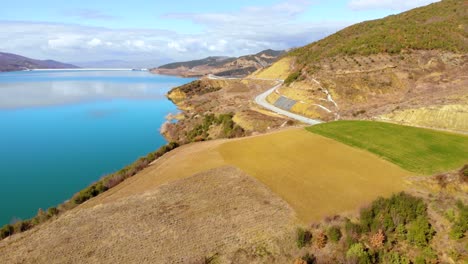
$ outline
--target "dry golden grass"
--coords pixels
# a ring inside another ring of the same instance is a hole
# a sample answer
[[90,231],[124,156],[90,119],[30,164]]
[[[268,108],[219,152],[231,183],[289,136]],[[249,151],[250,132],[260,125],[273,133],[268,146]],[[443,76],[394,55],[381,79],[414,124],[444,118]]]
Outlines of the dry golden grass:
[[318,107],[309,103],[297,102],[290,110],[290,111],[298,114],[312,118],[316,118],[318,119],[322,117],[318,111],[324,111],[324,110]]
[[259,136],[232,140],[219,140],[186,145],[167,154],[136,176],[82,205],[84,207],[89,207],[137,194],[156,188],[162,184],[190,176],[203,171],[225,165],[233,165],[257,178],[290,204],[304,222],[320,219],[325,216],[355,209],[381,195],[387,195],[404,189],[404,177],[411,174],[393,164],[365,151],[357,149],[324,137],[310,133],[302,129],[294,128]]
[[267,96],[266,101],[271,104],[274,104],[280,97],[280,95],[275,92],[274,92],[272,93],[271,93]]
[[444,105],[440,106],[434,106],[402,110],[380,116],[381,119],[399,123],[440,129],[444,129],[468,133],[468,105]]
[[252,74],[252,77],[258,78],[273,79],[285,79],[289,76],[292,60],[289,56],[278,61],[269,67],[263,70],[261,70]]
[[170,183],[162,185],[154,191],[150,191],[90,208],[80,208],[72,210],[56,219],[30,231],[14,236],[0,242],[0,263],[19,263],[206,263],[204,260],[215,255],[216,263],[286,263],[290,261],[285,251],[289,252],[295,248],[294,239],[296,224],[294,213],[288,204],[255,179],[233,167],[221,167]]
[[356,209],[360,206],[371,201],[380,195],[387,195],[404,189],[404,178],[410,173],[389,162],[383,160],[365,151],[346,146],[333,140],[316,135],[310,136],[308,132],[302,129],[294,129],[287,131],[225,143],[220,146],[220,152],[227,163],[238,167],[255,177],[268,186],[285,200],[296,210],[298,217],[304,221],[318,220],[325,216]]

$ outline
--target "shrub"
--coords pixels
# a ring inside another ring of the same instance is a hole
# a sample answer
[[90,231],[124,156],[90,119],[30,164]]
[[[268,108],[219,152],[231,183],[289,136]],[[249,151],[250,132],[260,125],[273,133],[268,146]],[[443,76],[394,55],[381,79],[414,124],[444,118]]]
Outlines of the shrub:
[[327,243],[328,239],[326,235],[322,232],[321,232],[316,236],[315,241],[315,246],[320,249],[325,247]]
[[3,239],[13,234],[14,233],[14,229],[12,225],[8,224],[6,225],[4,225],[0,230],[0,239]]
[[419,216],[427,216],[426,207],[422,199],[403,193],[398,193],[387,199],[379,198],[373,202],[370,207],[361,210],[360,217],[361,226],[364,231],[372,231],[376,232],[380,229],[392,232],[400,224],[404,225],[414,220]]
[[463,165],[465,166],[461,169],[459,175],[460,173],[460,178],[462,182],[468,182],[468,163],[467,165]]
[[56,207],[52,207],[48,209],[47,212],[48,216],[51,217],[57,215],[58,215],[59,211]]
[[392,253],[387,253],[383,256],[382,261],[382,263],[387,264],[409,264],[411,263],[409,259],[407,257],[403,256],[396,252],[390,252]]
[[310,264],[315,264],[316,262],[316,257],[312,254],[307,253],[301,258],[304,262],[305,260],[305,263]]
[[340,228],[337,226],[331,226],[333,227],[329,227],[327,231],[327,236],[330,240],[331,241],[336,243],[337,242],[341,239],[342,235]]
[[209,133],[208,133],[211,126],[214,125],[222,126],[223,135],[220,135],[225,138],[231,138],[235,137],[242,136],[244,133],[243,129],[239,126],[232,120],[234,115],[233,113],[228,113],[226,114],[221,114],[217,117],[213,114],[208,114],[203,116],[203,120],[202,123],[196,126],[190,131],[186,133],[187,139],[190,142],[200,141],[204,141],[208,139]]
[[406,239],[406,235],[407,231],[405,226],[403,224],[400,224],[396,227],[395,231],[396,237],[400,240],[404,240]]
[[423,249],[421,255],[418,256],[423,259],[424,259],[424,263],[439,263],[438,261],[438,257],[436,252],[431,248],[429,247],[427,247]]
[[420,247],[424,247],[428,245],[435,233],[434,229],[433,229],[428,220],[427,217],[421,216],[419,216],[416,220],[411,223],[408,228],[407,239],[413,244]]
[[312,236],[311,232],[302,228],[298,228],[297,231],[297,241],[296,241],[298,248],[302,248],[311,243]]
[[350,261],[356,263],[362,264],[366,264],[371,263],[369,254],[368,253],[362,243],[356,243],[352,245],[351,246],[346,253],[346,258]]
[[23,220],[25,221],[20,221],[16,222],[13,226],[14,230],[14,233],[18,233],[26,231],[33,227],[33,226],[30,220]]
[[463,204],[463,202],[459,201],[457,202],[458,214],[458,215],[454,221],[449,236],[453,239],[459,239],[464,237],[466,232],[468,231],[468,205]]
[[369,240],[370,240],[370,243],[373,248],[381,248],[383,245],[386,237],[382,230],[380,229],[379,231],[371,236]]
[[345,220],[346,244],[349,246],[355,243],[357,243],[360,237],[362,230],[359,224],[354,223],[347,218]]
[[293,72],[285,79],[284,84],[288,86],[289,85],[297,80],[298,80],[302,73],[301,74],[301,70],[299,70],[294,72]]

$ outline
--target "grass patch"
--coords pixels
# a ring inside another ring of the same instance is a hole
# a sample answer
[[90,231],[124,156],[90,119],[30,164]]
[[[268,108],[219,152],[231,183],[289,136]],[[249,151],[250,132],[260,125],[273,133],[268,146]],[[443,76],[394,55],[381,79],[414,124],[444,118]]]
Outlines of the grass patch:
[[367,150],[380,156],[398,165],[403,168],[416,173],[429,174],[451,170],[461,166],[466,163],[468,156],[468,138],[467,136],[425,129],[380,122],[364,121],[338,121],[309,127],[308,126],[307,130],[314,133],[337,140],[348,145]]

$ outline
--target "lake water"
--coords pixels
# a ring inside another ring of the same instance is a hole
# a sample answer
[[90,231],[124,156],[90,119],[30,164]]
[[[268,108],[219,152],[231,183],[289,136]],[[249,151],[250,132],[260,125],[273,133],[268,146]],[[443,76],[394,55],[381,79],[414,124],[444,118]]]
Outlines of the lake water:
[[59,204],[104,175],[115,171],[165,144],[165,140],[158,132],[168,113],[176,111],[176,107],[164,97],[170,88],[189,82],[191,79],[154,75],[147,72],[127,71],[33,71],[27,72],[0,73],[0,227],[16,218],[25,219],[34,216],[39,208],[45,209]]

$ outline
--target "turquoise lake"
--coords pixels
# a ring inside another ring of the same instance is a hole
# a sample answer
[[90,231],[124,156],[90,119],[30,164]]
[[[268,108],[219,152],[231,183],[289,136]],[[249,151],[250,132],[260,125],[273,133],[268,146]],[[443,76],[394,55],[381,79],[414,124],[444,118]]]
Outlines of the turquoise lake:
[[0,73],[0,204],[0,226],[9,223],[15,219],[26,219],[35,215],[39,208],[46,209],[64,202],[75,193],[107,174],[118,170],[128,164],[165,144],[165,139],[159,134],[159,128],[164,123],[166,114],[177,112],[175,105],[165,98],[165,94],[173,87],[192,81],[192,79],[154,75],[148,72],[130,71],[30,71],[24,72]]

